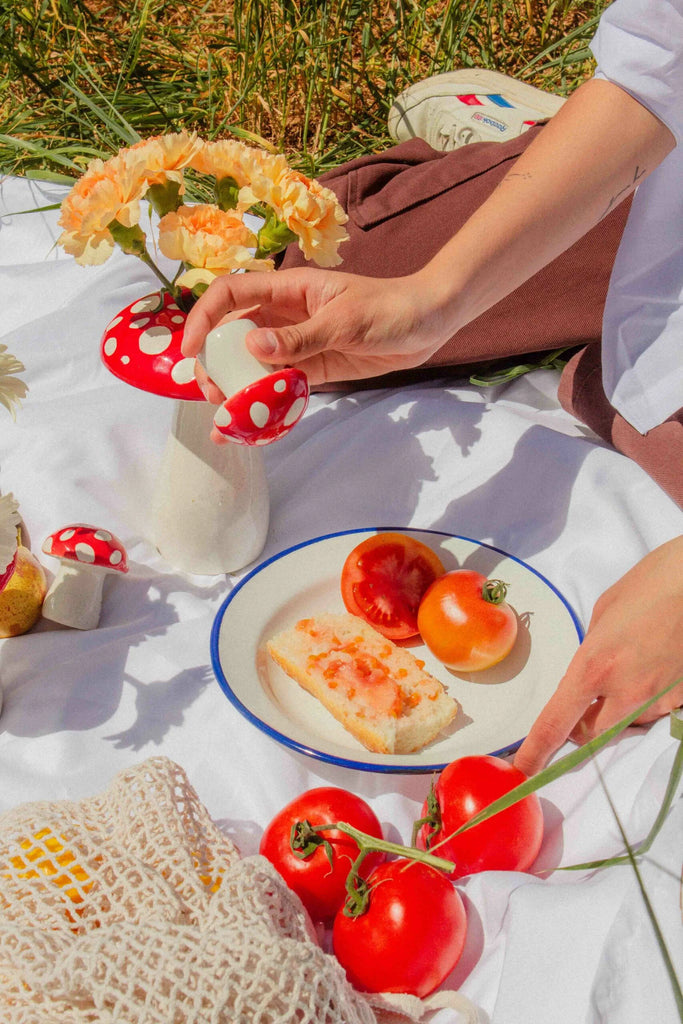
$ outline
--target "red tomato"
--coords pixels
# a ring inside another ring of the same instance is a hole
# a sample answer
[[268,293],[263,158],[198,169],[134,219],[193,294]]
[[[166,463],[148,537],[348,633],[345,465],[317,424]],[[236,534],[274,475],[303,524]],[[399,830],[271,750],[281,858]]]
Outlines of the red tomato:
[[[434,831],[429,825],[423,826],[418,837],[418,845],[454,862],[457,868],[451,875],[455,878],[485,870],[528,870],[538,854],[543,836],[543,815],[539,799],[535,793],[454,838],[442,841],[494,801],[526,780],[524,773],[502,759],[494,756],[467,756],[454,761],[440,773],[434,789],[442,825]],[[428,800],[423,807],[423,816],[428,816]]]
[[[275,867],[292,890],[297,893],[314,921],[331,919],[346,900],[345,882],[350,869],[359,851],[356,841],[339,830],[326,830],[320,834],[330,845],[332,852],[332,865],[323,846],[319,846],[304,860],[294,853],[290,844],[291,828],[297,821],[306,820],[312,825],[340,822],[347,823],[372,836],[383,838],[381,824],[370,806],[362,799],[344,790],[333,787],[319,787],[303,793],[280,811],[265,829],[260,845],[260,851]],[[383,852],[372,852],[365,857],[361,866],[361,875],[366,876],[385,859]]]
[[436,658],[449,668],[459,671],[475,671],[488,668],[502,660],[512,650],[517,634],[517,619],[513,610],[505,601],[506,586],[499,581],[489,580],[480,573],[470,570],[454,570],[442,576],[433,583],[425,594],[419,607],[417,618],[418,628],[424,642]]
[[394,640],[408,639],[418,634],[417,612],[421,600],[428,587],[445,571],[439,558],[429,547],[417,540],[401,533],[386,532],[371,536],[354,548],[347,558],[342,569],[341,584],[342,597],[347,610],[361,617],[385,637]]
[[368,880],[371,889],[368,909],[358,917],[348,917],[341,911],[336,915],[333,928],[333,949],[349,980],[359,990],[377,992],[402,992],[424,997],[437,988],[455,966],[463,950],[466,934],[466,913],[460,896],[445,874],[423,864],[405,859],[398,859],[376,867]]

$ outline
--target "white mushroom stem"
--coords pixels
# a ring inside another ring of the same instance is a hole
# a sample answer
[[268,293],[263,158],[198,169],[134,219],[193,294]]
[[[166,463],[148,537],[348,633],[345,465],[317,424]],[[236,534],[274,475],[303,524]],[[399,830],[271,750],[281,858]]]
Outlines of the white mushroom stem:
[[96,628],[99,622],[102,602],[102,589],[107,570],[103,568],[71,562],[62,562],[55,578],[46,595],[42,609],[43,618],[77,629],[88,630]]
[[216,445],[209,439],[216,407],[204,402],[178,401],[158,478],[153,506],[152,538],[161,555],[176,569],[189,573],[216,575],[239,570],[255,559],[262,551],[267,534],[269,517],[269,497],[262,450],[236,444]]
[[274,367],[262,363],[253,356],[245,346],[245,338],[248,332],[257,326],[253,321],[243,318],[229,321],[213,329],[206,337],[204,346],[198,357],[199,362],[203,365],[209,376],[223,392],[227,398],[272,372]]

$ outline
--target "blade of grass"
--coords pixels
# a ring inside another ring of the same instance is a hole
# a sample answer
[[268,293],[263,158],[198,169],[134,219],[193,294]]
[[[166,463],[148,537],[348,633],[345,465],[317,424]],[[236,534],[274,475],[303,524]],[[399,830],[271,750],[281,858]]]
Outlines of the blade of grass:
[[78,69],[83,78],[88,82],[103,102],[99,104],[84,92],[72,81],[67,81],[63,83],[65,89],[71,93],[75,98],[93,112],[96,116],[114,135],[119,136],[125,145],[132,145],[140,141],[140,136],[132,125],[120,114],[111,101],[106,98],[82,69]]
[[[521,72],[522,77],[537,64],[544,60],[547,56],[559,49],[566,51],[570,48],[572,43],[577,39],[582,39],[591,35],[596,28],[600,19],[600,15],[596,15],[591,18],[562,38],[553,42],[528,62]],[[586,58],[591,55],[588,49],[581,51],[586,54]]]
[[[35,170],[29,169],[25,172],[25,177],[31,180],[47,181],[59,184],[64,184],[73,185],[74,181],[74,177],[45,169]],[[56,208],[61,204],[53,204],[55,205],[39,208],[42,210],[52,209]]]
[[131,38],[126,53],[123,58],[111,105],[115,105],[120,94],[124,92],[135,70],[142,47],[151,6],[153,0],[144,0],[142,8],[137,19],[134,24]]
[[7,135],[0,134],[0,143],[17,150],[24,150],[32,154],[42,156],[47,162],[53,162],[72,169],[79,173],[82,169],[73,161],[37,143]]
[[[671,721],[671,733],[679,742],[672,766],[667,786],[661,806],[649,833],[636,849],[636,853],[640,856],[649,851],[667,817],[677,791],[683,772],[683,730],[675,725],[677,721],[672,712]],[[630,849],[626,854],[594,861],[564,866],[559,870],[584,870],[629,863],[632,859]]]
[[[651,924],[654,931],[659,950],[667,972],[678,1011],[680,1020],[683,1021],[683,992],[664,937],[642,878],[634,851],[630,844],[615,806],[610,795],[598,766],[597,767],[598,773],[603,790],[620,832],[626,851],[626,859],[634,871],[638,886]],[[679,753],[683,746],[681,743]]]
[[562,757],[555,762],[496,800],[451,834],[432,846],[430,850],[436,850],[448,840],[486,820],[551,782],[561,777],[593,756],[620,734],[658,700],[682,682],[677,679],[603,733]]

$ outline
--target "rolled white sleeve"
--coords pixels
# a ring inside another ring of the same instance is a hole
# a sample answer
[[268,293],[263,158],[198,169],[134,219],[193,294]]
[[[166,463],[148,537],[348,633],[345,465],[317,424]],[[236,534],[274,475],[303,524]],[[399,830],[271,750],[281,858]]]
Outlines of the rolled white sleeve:
[[659,118],[673,133],[677,146],[637,189],[611,277],[603,320],[602,355],[604,389],[612,405],[641,433],[646,433],[683,407],[683,145],[683,0],[616,0],[603,15],[591,46],[597,61],[596,75],[621,87]]
[[602,16],[591,47],[597,63],[596,77],[607,79],[623,88],[652,112],[670,129],[679,144],[683,137],[683,0],[615,0]]

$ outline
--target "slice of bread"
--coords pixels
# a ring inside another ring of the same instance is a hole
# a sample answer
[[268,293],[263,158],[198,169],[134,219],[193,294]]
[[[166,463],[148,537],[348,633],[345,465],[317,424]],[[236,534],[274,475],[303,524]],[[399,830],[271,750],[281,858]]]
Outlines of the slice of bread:
[[433,740],[458,712],[460,704],[447,694],[442,683],[426,672],[423,664],[409,650],[399,647],[384,637],[357,616],[344,614],[324,614],[300,620],[293,628],[280,633],[267,642],[268,653],[283,670],[323,704],[341,724],[369,750],[389,754],[416,752]]

